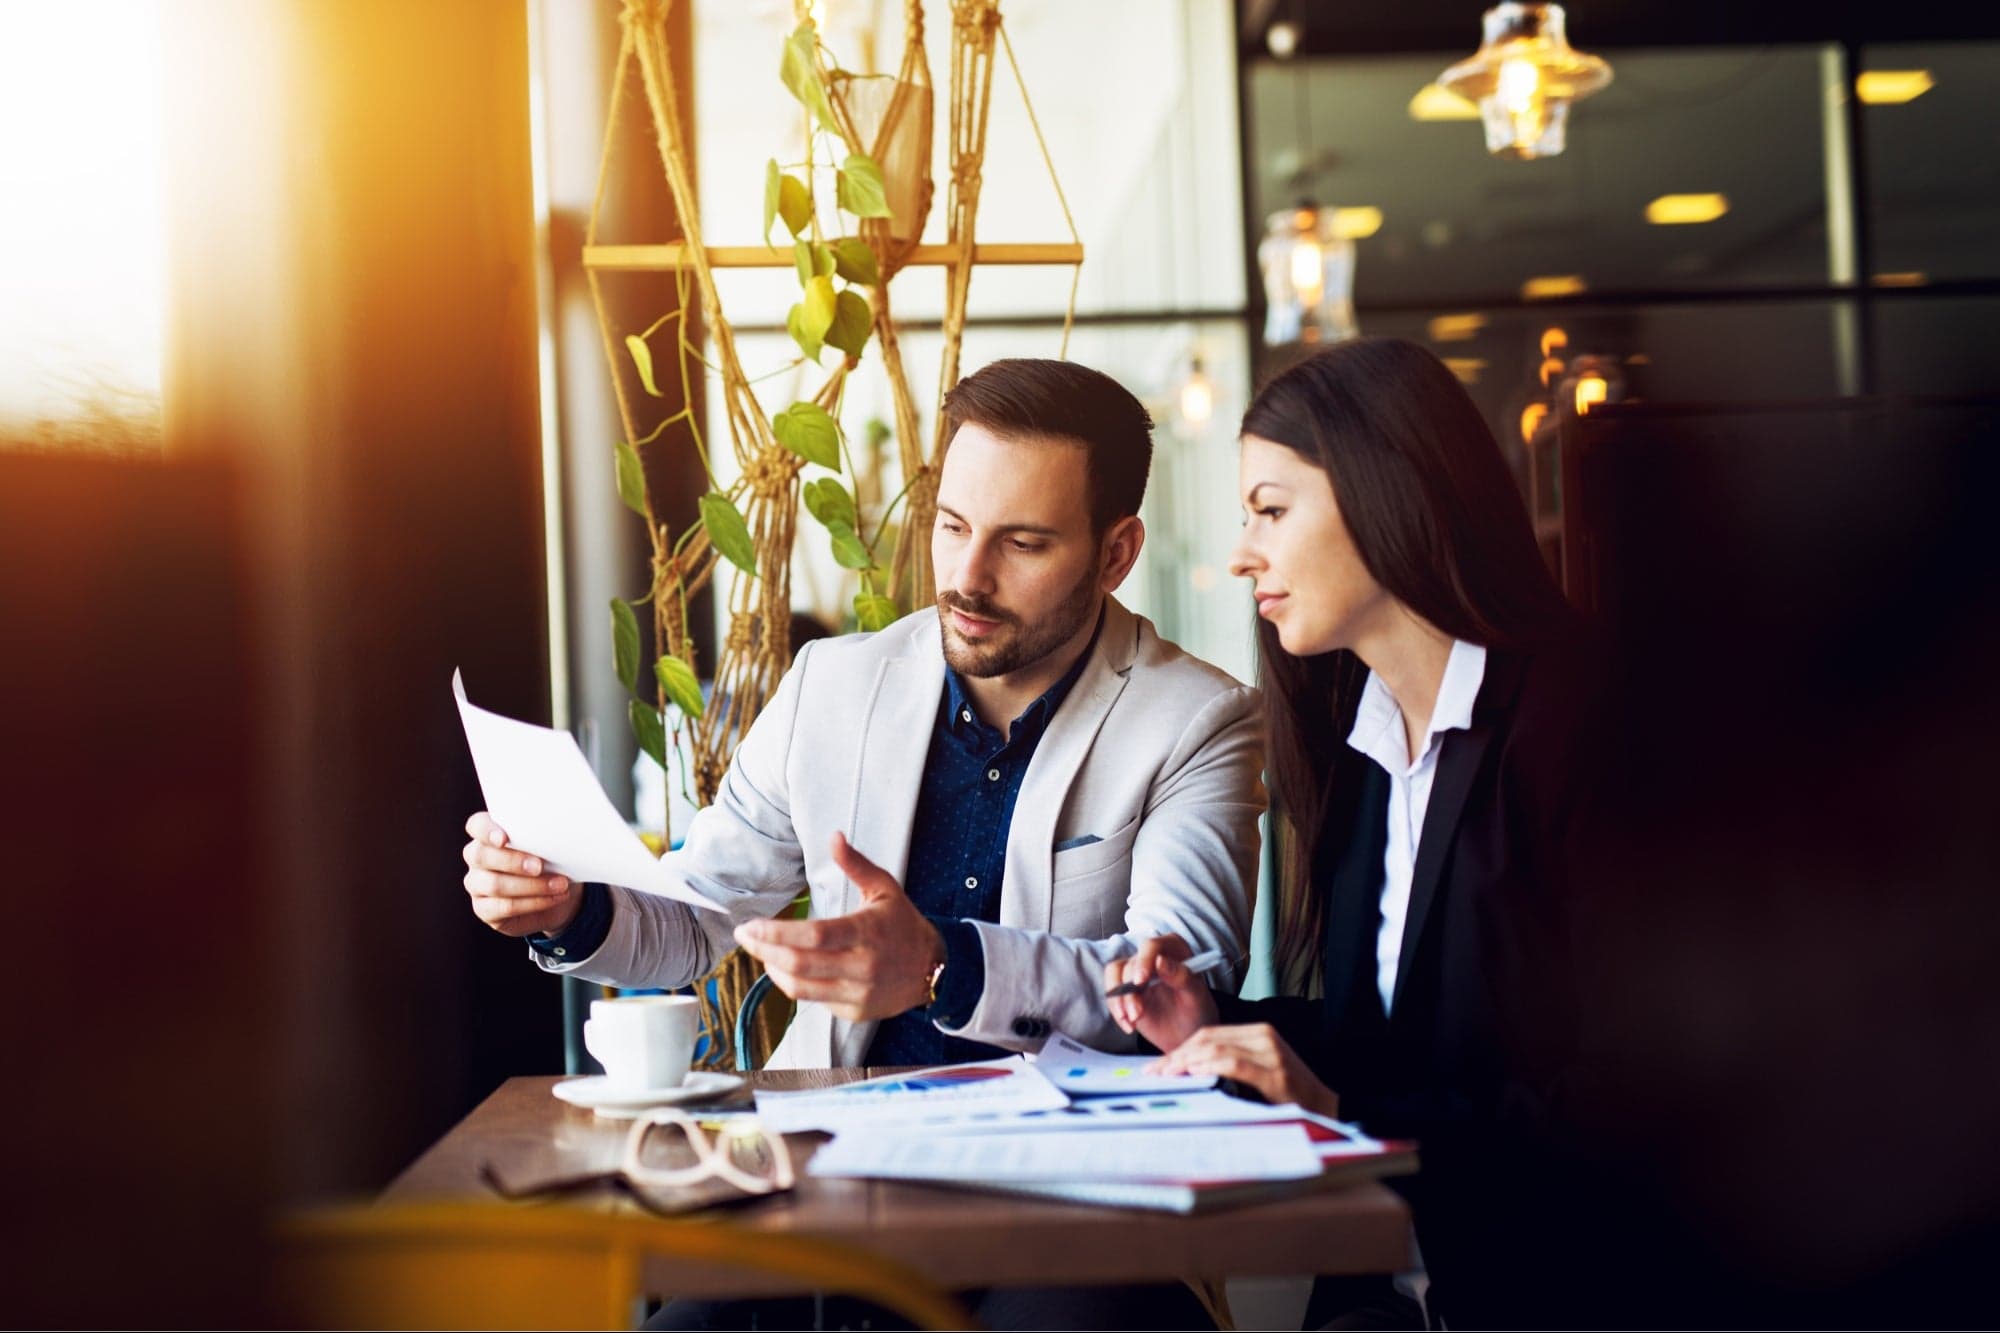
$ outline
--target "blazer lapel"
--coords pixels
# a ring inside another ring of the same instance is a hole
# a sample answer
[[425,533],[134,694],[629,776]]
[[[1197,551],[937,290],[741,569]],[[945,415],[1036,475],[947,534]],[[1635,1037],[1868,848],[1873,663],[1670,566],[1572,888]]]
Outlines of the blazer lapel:
[[[852,776],[850,810],[843,822],[850,845],[901,881],[905,880],[915,812],[944,684],[944,665],[938,627],[933,619],[906,652],[884,660],[863,708],[860,745]],[[859,1065],[878,1025],[875,1021],[852,1023],[834,1017],[819,1004],[802,1005],[793,1027],[807,1033],[796,1050],[786,1050],[795,1064],[811,1064],[813,1038],[824,1022],[825,1063],[836,1067]],[[853,882],[841,878],[838,903],[822,905],[815,894],[815,915],[846,915],[860,906]]]
[[1522,663],[1511,655],[1489,650],[1485,675],[1471,728],[1445,735],[1419,841],[1391,1011],[1400,1011],[1414,956],[1439,887],[1458,826],[1493,739],[1512,704],[1520,682]]
[[[861,853],[902,881],[906,874],[915,813],[944,684],[944,664],[937,629],[933,626],[904,654],[884,661],[862,719],[862,743],[852,782],[853,807],[844,823],[850,843]],[[842,915],[860,905],[851,882],[843,884]]]
[[[1381,919],[1380,906],[1390,781],[1378,765],[1358,752],[1342,755],[1337,762],[1353,765],[1359,774],[1357,792],[1351,799],[1351,812],[1322,832],[1319,856],[1332,868],[1325,934],[1323,999],[1336,1024],[1346,1013],[1363,959],[1372,964]],[[1375,992],[1371,970],[1369,992]]]
[[1023,779],[1009,828],[1000,911],[1000,925],[1041,930],[1051,929],[1054,906],[1052,888],[1055,830],[1071,786],[1103,723],[1123,690],[1136,653],[1137,619],[1113,599],[1107,598],[1103,621],[1090,661],[1056,712],[1036,748]]

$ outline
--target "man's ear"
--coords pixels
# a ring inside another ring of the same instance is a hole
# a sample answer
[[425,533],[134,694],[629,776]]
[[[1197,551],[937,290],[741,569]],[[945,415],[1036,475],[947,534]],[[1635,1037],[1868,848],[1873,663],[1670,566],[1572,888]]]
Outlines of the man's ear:
[[1129,574],[1143,546],[1145,535],[1144,523],[1137,515],[1129,515],[1115,521],[1107,529],[1100,541],[1101,587],[1107,593],[1114,592]]

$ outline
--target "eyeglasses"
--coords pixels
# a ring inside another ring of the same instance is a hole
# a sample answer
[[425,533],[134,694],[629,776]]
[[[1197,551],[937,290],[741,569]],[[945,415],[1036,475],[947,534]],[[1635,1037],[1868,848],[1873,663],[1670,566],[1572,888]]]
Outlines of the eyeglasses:
[[[735,1117],[722,1121],[717,1137],[712,1140],[699,1122],[674,1107],[657,1107],[640,1114],[626,1138],[622,1167],[625,1177],[640,1186],[676,1187],[694,1184],[714,1176],[752,1194],[772,1193],[793,1187],[794,1177],[789,1155],[782,1142],[753,1117]],[[671,1126],[683,1132],[696,1160],[688,1167],[666,1168],[645,1165],[644,1152],[648,1137],[661,1126]]]
[[[713,1138],[698,1120],[675,1108],[661,1106],[642,1113],[626,1134],[618,1168],[520,1185],[505,1181],[491,1162],[480,1164],[480,1179],[498,1195],[511,1201],[541,1199],[602,1187],[614,1188],[654,1214],[669,1216],[712,1205],[739,1201],[792,1189],[796,1180],[784,1140],[751,1115],[725,1119]],[[672,1156],[693,1158],[687,1166],[657,1166],[660,1151],[649,1152],[649,1143],[662,1128],[673,1131],[663,1149]]]

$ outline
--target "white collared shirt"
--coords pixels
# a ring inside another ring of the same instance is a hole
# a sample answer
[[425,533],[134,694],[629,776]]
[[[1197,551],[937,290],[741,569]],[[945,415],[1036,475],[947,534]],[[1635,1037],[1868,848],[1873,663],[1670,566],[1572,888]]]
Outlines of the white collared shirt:
[[1391,785],[1380,905],[1381,919],[1376,948],[1378,988],[1385,1013],[1390,1009],[1397,979],[1414,870],[1444,732],[1470,728],[1475,701],[1483,682],[1486,648],[1454,639],[1428,727],[1414,762],[1409,757],[1402,710],[1380,679],[1371,669],[1346,743],[1375,762],[1389,775]]

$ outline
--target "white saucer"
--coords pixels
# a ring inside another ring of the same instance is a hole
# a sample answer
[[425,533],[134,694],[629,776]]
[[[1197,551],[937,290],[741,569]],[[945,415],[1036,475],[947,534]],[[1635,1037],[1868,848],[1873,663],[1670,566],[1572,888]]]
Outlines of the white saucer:
[[692,1070],[681,1084],[649,1089],[632,1089],[615,1086],[603,1075],[569,1079],[555,1083],[552,1090],[557,1098],[574,1105],[595,1110],[602,1117],[616,1119],[633,1119],[645,1108],[711,1099],[736,1088],[745,1081],[737,1074]]

